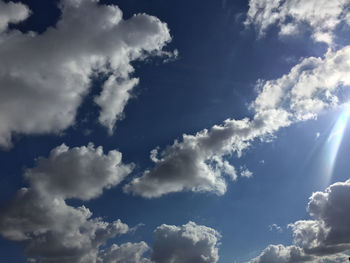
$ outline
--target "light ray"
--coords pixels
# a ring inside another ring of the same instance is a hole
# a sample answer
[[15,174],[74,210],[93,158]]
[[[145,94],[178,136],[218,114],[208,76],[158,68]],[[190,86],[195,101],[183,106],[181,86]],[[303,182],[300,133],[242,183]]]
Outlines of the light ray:
[[327,185],[330,183],[332,176],[337,157],[338,153],[344,134],[350,115],[350,104],[344,105],[342,110],[325,143],[323,151],[324,158],[323,163],[323,167],[325,178]]

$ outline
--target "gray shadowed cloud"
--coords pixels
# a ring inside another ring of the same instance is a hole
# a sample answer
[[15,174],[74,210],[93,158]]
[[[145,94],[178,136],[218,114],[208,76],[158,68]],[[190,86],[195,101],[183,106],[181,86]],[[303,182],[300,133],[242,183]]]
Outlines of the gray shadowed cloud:
[[276,245],[270,245],[256,258],[248,262],[251,263],[278,262],[294,263],[299,262],[345,262],[349,256],[344,253],[350,250],[350,204],[349,200],[350,196],[350,180],[343,182],[338,182],[331,185],[323,192],[315,192],[309,199],[307,210],[314,219],[310,220],[300,220],[289,225],[293,232],[294,244],[290,246]]
[[30,258],[35,258],[44,263],[49,262],[70,262],[74,263],[81,262],[95,262],[99,257],[99,247],[109,239],[121,234],[128,232],[128,226],[119,220],[109,223],[104,221],[100,218],[93,218],[90,210],[84,206],[76,207],[71,206],[66,203],[66,198],[74,198],[86,200],[100,196],[103,190],[117,184],[130,172],[132,167],[121,163],[121,154],[114,150],[105,155],[101,147],[96,148],[91,144],[87,147],[83,146],[70,149],[64,145],[59,146],[51,151],[49,158],[39,158],[36,167],[26,170],[25,175],[29,182],[29,187],[20,189],[12,200],[11,200],[1,208],[0,219],[0,232],[2,236],[10,240],[22,242],[25,246],[25,254]]
[[154,232],[155,240],[152,253],[151,258],[154,263],[215,263],[219,260],[218,251],[219,240],[222,236],[215,230],[205,226],[198,225],[193,222],[189,222],[186,224],[181,226],[167,225],[164,224],[156,228]]
[[77,110],[84,97],[89,91],[92,79],[99,73],[104,74],[108,80],[103,84],[101,93],[95,97],[95,102],[100,108],[99,122],[108,128],[111,134],[117,120],[123,118],[123,110],[131,95],[133,87],[138,84],[138,79],[131,76],[134,70],[130,62],[137,60],[143,60],[150,56],[163,56],[168,57],[173,54],[162,50],[171,39],[167,25],[155,17],[144,14],[137,14],[127,20],[123,20],[121,11],[116,5],[100,5],[98,1],[90,0],[81,1],[63,0],[59,2],[61,17],[55,26],[49,28],[41,34],[33,32],[22,33],[16,30],[8,30],[8,23],[15,23],[26,19],[31,11],[23,4],[6,3],[0,1],[0,113],[0,146],[5,147],[11,146],[12,133],[27,134],[57,133],[74,124]]

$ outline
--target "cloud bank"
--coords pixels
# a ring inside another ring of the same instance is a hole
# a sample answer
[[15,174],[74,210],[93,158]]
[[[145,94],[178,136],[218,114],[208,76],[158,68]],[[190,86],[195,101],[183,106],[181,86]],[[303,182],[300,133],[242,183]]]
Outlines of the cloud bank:
[[145,242],[133,243],[128,242],[120,245],[113,244],[109,247],[105,248],[106,241],[133,230],[119,220],[108,222],[93,216],[92,212],[84,206],[75,207],[67,204],[66,200],[74,198],[86,201],[100,196],[104,190],[117,185],[132,171],[133,165],[122,164],[120,152],[113,150],[104,155],[102,147],[95,147],[91,143],[87,146],[70,148],[63,144],[53,149],[48,158],[41,157],[37,159],[36,167],[25,170],[24,175],[29,183],[29,187],[20,189],[16,194],[13,199],[0,208],[0,233],[4,238],[22,243],[25,248],[25,255],[32,261],[37,260],[42,263],[54,263],[58,262],[73,263],[162,263],[170,262],[175,263],[197,262],[212,263],[218,262],[218,242],[221,236],[218,232],[211,228],[190,222],[180,227],[172,225],[160,225],[154,232],[155,240],[150,259],[143,255],[151,249]]
[[25,33],[12,29],[8,30],[8,24],[23,21],[29,16],[30,10],[24,4],[0,1],[0,57],[1,61],[0,70],[0,147],[10,147],[13,134],[30,134],[57,133],[74,124],[77,110],[84,97],[88,93],[93,79],[99,73],[105,76],[107,80],[103,83],[101,93],[95,97],[95,102],[100,108],[99,122],[112,132],[116,122],[123,117],[123,110],[129,99],[133,88],[140,81],[132,76],[134,69],[130,63],[136,60],[142,60],[150,56],[170,56],[170,52],[166,52],[162,49],[171,39],[167,25],[155,17],[144,14],[133,15],[129,20],[123,20],[121,10],[115,5],[101,5],[95,0],[76,1],[72,0],[63,0],[58,3],[62,14],[56,25],[39,34],[32,31]]

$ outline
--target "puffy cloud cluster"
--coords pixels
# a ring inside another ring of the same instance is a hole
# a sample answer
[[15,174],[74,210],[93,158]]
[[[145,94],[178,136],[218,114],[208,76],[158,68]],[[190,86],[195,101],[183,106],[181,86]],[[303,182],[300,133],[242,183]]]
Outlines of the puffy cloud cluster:
[[312,38],[316,41],[332,44],[334,36],[334,31],[339,24],[344,22],[349,24],[348,13],[350,4],[350,0],[338,0],[334,1],[322,0],[249,0],[249,8],[245,25],[255,25],[258,31],[260,36],[264,35],[267,29],[272,25],[276,25],[280,28],[279,35],[293,35],[298,34],[301,29],[306,25],[312,30]]
[[286,262],[290,263],[299,262],[343,262],[348,256],[342,253],[350,250],[350,204],[349,200],[350,196],[350,180],[343,182],[338,182],[330,186],[323,192],[317,192],[312,194],[309,201],[307,209],[314,220],[301,220],[289,225],[293,229],[294,245],[286,247],[282,245],[270,245],[256,258],[250,261],[250,263],[279,262]]
[[26,177],[29,181],[29,187],[20,189],[12,200],[2,207],[0,215],[0,234],[8,239],[23,242],[25,246],[25,252],[28,257],[38,259],[43,263],[50,262],[84,263],[95,262],[99,257],[99,247],[111,238],[128,231],[128,226],[119,220],[109,223],[104,221],[100,218],[93,218],[90,210],[84,206],[76,207],[71,206],[66,203],[66,198],[74,198],[86,200],[99,196],[103,189],[117,184],[130,172],[132,167],[121,162],[121,154],[116,151],[110,151],[107,155],[103,154],[102,147],[95,148],[91,143],[88,147],[78,147],[70,149],[64,144],[52,150],[48,158],[39,158],[36,167],[25,172]]
[[140,263],[193,262],[214,263],[218,261],[218,241],[221,235],[212,228],[198,225],[192,222],[179,227],[171,225],[161,225],[154,231],[155,243],[152,251],[151,258],[144,257],[145,252],[149,251],[149,247],[145,242],[133,243],[128,242],[120,245],[114,244],[102,250],[107,240],[131,231],[127,225],[118,220],[111,222],[107,222],[92,216],[92,212],[84,206],[75,207],[67,204],[66,200],[73,198],[83,200],[88,200],[100,196],[104,189],[117,185],[131,172],[133,165],[122,164],[120,152],[113,150],[104,155],[102,147],[95,148],[92,144],[80,147],[70,148],[63,144],[53,149],[48,158],[38,157],[36,167],[26,170],[24,174],[29,183],[29,187],[20,189],[13,198],[0,209],[0,234],[7,239],[23,243],[25,247],[25,254],[32,261],[37,260],[42,263]]
[[33,32],[22,33],[17,30],[6,30],[9,23],[15,23],[26,19],[30,13],[29,8],[19,3],[5,3],[0,1],[0,84],[0,124],[0,147],[10,147],[13,133],[36,134],[52,132],[58,133],[74,123],[77,110],[83,98],[89,91],[92,79],[100,72],[107,79],[103,85],[101,93],[95,97],[95,102],[101,109],[99,117],[100,123],[108,128],[111,133],[117,120],[123,117],[123,110],[138,79],[130,76],[134,70],[130,62],[136,60],[142,60],[152,55],[169,56],[169,52],[164,52],[163,48],[171,39],[167,25],[155,17],[144,14],[133,15],[129,20],[123,20],[121,10],[115,5],[101,5],[95,0],[76,1],[72,0],[62,0],[59,4],[61,15],[59,20],[55,26],[49,28],[41,34]]
[[181,226],[167,225],[164,224],[156,228],[154,232],[155,242],[151,256],[151,260],[157,263],[190,263],[194,262],[199,263],[213,263],[217,262],[219,258],[218,253],[218,242],[221,236],[217,231],[209,227],[197,225],[193,222],[189,222],[186,224]]

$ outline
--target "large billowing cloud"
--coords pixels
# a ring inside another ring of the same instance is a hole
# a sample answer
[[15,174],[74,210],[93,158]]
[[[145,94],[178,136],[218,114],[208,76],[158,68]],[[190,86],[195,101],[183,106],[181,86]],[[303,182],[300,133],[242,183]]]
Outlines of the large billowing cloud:
[[330,186],[323,192],[317,192],[312,194],[309,201],[307,209],[310,214],[314,219],[312,220],[301,220],[289,225],[293,229],[294,245],[286,247],[282,245],[270,245],[262,252],[260,256],[250,261],[250,263],[279,262],[286,262],[290,263],[299,262],[343,262],[347,256],[341,253],[350,250],[350,204],[349,200],[350,196],[350,180],[343,182],[338,182]]
[[233,120],[228,118],[222,125],[216,125],[209,129],[201,131],[194,135],[183,135],[181,142],[177,140],[158,154],[158,149],[151,151],[151,158],[155,165],[154,169],[145,171],[141,177],[135,179],[123,188],[126,191],[149,198],[160,196],[167,193],[183,191],[212,192],[220,195],[226,192],[226,183],[225,174],[235,180],[237,177],[235,168],[225,160],[225,156],[235,153],[239,156],[242,150],[246,149],[254,139],[265,137],[271,135],[282,127],[288,126],[294,122],[316,118],[319,113],[342,103],[336,94],[341,88],[350,86],[348,75],[350,71],[350,46],[347,46],[335,52],[330,51],[323,57],[311,57],[303,60],[291,69],[289,73],[278,79],[263,82],[259,80],[258,85],[260,89],[258,96],[251,104],[251,108],[255,113],[252,119]]
[[295,35],[307,25],[311,30],[313,39],[316,41],[332,44],[336,27],[343,22],[350,24],[347,14],[349,10],[350,2],[349,0],[336,0],[332,1],[326,0],[249,0],[249,9],[247,14],[246,25],[252,24],[256,26],[260,36],[264,35],[267,29],[272,25],[276,25],[280,28],[279,35]]
[[218,242],[221,236],[217,231],[209,227],[197,225],[193,221],[181,226],[167,225],[164,224],[156,228],[154,232],[155,238],[151,259],[155,263],[190,263],[194,262],[199,263],[213,263],[217,262],[219,258],[218,253]]
[[123,117],[123,110],[130,97],[131,90],[138,83],[138,79],[130,76],[134,70],[130,62],[136,60],[142,60],[151,55],[170,55],[163,48],[171,39],[167,25],[155,17],[144,14],[133,15],[129,20],[122,20],[122,11],[115,5],[100,5],[97,0],[76,1],[72,0],[62,0],[59,4],[61,16],[55,27],[51,27],[41,34],[33,32],[23,33],[16,30],[6,30],[9,23],[15,23],[26,19],[30,12],[28,8],[21,4],[7,3],[0,1],[0,105],[0,146],[6,147],[10,146],[13,133],[34,134],[53,132],[58,133],[74,123],[77,109],[83,98],[89,91],[91,80],[101,72],[107,79],[103,86],[100,94],[95,97],[95,102],[101,109],[99,119],[100,123],[108,128],[111,133],[117,120]]
[[150,258],[143,256],[150,248],[145,242],[133,243],[128,242],[120,245],[114,244],[107,248],[103,248],[108,240],[129,231],[129,226],[118,220],[111,222],[107,222],[92,216],[92,212],[84,206],[76,207],[67,204],[66,200],[73,198],[83,200],[88,200],[100,196],[104,189],[117,185],[131,172],[133,166],[121,163],[121,155],[118,151],[113,150],[104,155],[102,147],[95,148],[93,144],[86,146],[70,148],[63,144],[53,149],[48,158],[39,157],[35,168],[27,169],[24,174],[29,183],[29,187],[20,189],[16,194],[13,199],[0,208],[0,234],[7,239],[23,243],[25,248],[25,255],[32,261],[37,260],[42,263],[152,263],[181,263],[191,262],[206,263],[214,263],[218,261],[218,242],[221,236],[216,230],[190,222],[183,226],[161,225],[154,230],[155,241]]
[[25,246],[25,252],[28,257],[39,259],[42,263],[51,262],[70,262],[74,263],[81,262],[86,263],[95,262],[99,256],[99,247],[111,238],[128,231],[128,226],[119,220],[109,223],[104,221],[100,218],[93,218],[90,210],[84,206],[76,207],[71,206],[66,203],[66,198],[75,198],[86,200],[99,196],[104,189],[117,184],[130,172],[132,167],[121,163],[121,154],[114,150],[105,155],[101,147],[96,148],[91,144],[87,147],[78,147],[70,149],[66,146],[62,145],[52,150],[49,158],[39,158],[36,167],[26,170],[25,174],[29,182],[29,187],[20,189],[13,199],[1,208],[0,219],[0,234],[8,239],[23,242]]

